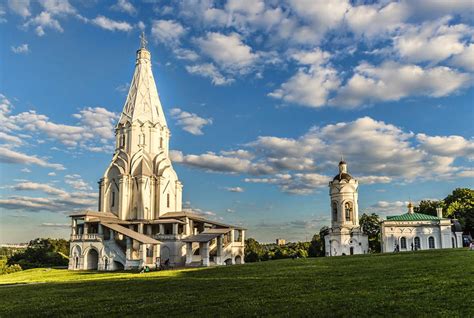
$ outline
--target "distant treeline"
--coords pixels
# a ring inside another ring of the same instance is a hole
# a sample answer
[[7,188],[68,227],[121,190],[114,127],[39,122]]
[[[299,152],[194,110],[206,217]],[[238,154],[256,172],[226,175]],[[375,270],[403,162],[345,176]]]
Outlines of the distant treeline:
[[0,260],[0,274],[5,274],[24,269],[47,267],[62,267],[68,265],[69,241],[62,239],[40,238],[30,241],[26,249],[10,248],[2,248],[2,253],[4,253]]

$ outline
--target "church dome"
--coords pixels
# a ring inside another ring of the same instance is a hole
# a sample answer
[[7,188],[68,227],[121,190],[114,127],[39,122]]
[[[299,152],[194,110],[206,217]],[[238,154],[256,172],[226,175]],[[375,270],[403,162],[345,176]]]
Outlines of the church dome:
[[352,177],[350,174],[346,173],[340,173],[336,175],[333,179],[333,181],[337,181],[336,180],[340,181],[344,180],[349,181],[353,178]]

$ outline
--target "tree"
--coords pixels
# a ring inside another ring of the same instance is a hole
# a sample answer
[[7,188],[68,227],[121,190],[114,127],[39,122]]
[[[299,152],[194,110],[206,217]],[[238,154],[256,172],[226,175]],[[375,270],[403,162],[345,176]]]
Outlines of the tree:
[[444,208],[444,203],[442,200],[438,201],[430,200],[421,200],[418,207],[414,207],[414,212],[424,214],[435,216],[437,216],[437,212],[435,209],[439,207]]
[[464,233],[474,235],[474,190],[467,188],[456,188],[453,192],[444,199],[445,209],[444,214],[446,217],[458,219],[462,226],[464,231]]
[[364,213],[360,218],[359,222],[362,230],[368,235],[369,247],[372,252],[380,252],[381,248],[380,239],[380,219],[378,215],[374,213],[368,215]]
[[24,269],[43,267],[66,266],[68,265],[68,259],[67,255],[69,254],[69,242],[63,239],[39,239],[39,238],[29,242],[28,248],[22,252],[15,254],[9,258],[7,263],[8,265],[19,264]]
[[322,239],[320,234],[315,234],[312,239],[310,243],[310,245],[308,249],[308,256],[311,257],[319,257],[324,256],[324,239],[323,237]]
[[263,251],[262,247],[256,240],[252,238],[249,238],[245,240],[245,262],[256,262],[260,261],[263,255]]

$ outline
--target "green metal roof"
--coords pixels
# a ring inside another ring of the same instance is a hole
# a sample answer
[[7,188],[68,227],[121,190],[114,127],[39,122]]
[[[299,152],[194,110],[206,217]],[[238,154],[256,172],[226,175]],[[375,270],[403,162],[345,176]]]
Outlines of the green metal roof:
[[387,221],[424,221],[441,220],[439,217],[425,214],[417,213],[406,213],[401,215],[395,216],[387,216]]

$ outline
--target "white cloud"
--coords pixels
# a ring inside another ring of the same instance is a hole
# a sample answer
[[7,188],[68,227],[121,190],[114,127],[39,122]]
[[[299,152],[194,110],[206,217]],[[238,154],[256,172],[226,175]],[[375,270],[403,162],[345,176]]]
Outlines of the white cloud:
[[44,10],[54,15],[61,15],[72,14],[76,13],[76,9],[70,4],[68,0],[40,0],[39,3],[43,6]]
[[236,72],[247,73],[253,65],[258,59],[258,54],[252,52],[252,48],[244,43],[241,38],[237,33],[233,33],[226,35],[214,32],[208,32],[205,37],[196,39],[196,42],[204,54],[210,57],[219,65],[227,70]]
[[71,224],[61,223],[52,223],[46,222],[41,224],[42,227],[55,228],[66,228],[66,229],[71,227]]
[[56,173],[55,172],[52,172],[48,173],[48,176],[56,176]]
[[202,129],[204,126],[212,124],[212,118],[207,118],[199,117],[198,115],[184,111],[179,108],[174,108],[170,110],[170,113],[177,122],[178,126],[182,127],[182,129],[194,135],[203,135]]
[[474,43],[470,43],[468,46],[464,47],[463,51],[460,53],[454,56],[451,61],[452,65],[463,68],[468,71],[473,72],[474,72]]
[[271,178],[245,178],[244,181],[248,183],[256,183],[273,184],[278,185],[282,192],[301,195],[306,195],[312,193],[316,188],[327,187],[330,178],[327,176],[315,173],[298,173],[294,174],[277,174]]
[[152,38],[156,41],[172,47],[178,45],[181,37],[186,33],[186,29],[178,22],[173,20],[154,20],[152,24],[151,34]]
[[320,40],[327,30],[335,28],[342,22],[345,14],[350,7],[350,4],[348,0],[335,0],[331,1],[319,0],[290,0],[289,2],[290,6],[298,16],[302,18],[308,25],[297,28],[297,34],[303,42],[310,42],[315,43]]
[[417,140],[420,142],[422,148],[428,152],[435,155],[442,156],[468,156],[474,160],[474,140],[467,140],[463,137],[454,135],[450,136],[429,136],[425,134],[421,133],[416,135]]
[[12,164],[19,164],[36,165],[47,168],[52,168],[56,170],[66,170],[62,164],[50,163],[45,160],[38,157],[34,155],[29,155],[11,150],[7,148],[0,146],[0,162]]
[[116,4],[112,6],[112,9],[123,12],[127,13],[133,16],[134,15],[137,13],[137,9],[134,7],[132,3],[126,0],[118,0]]
[[228,85],[235,81],[234,79],[226,77],[222,74],[220,72],[212,63],[208,63],[206,64],[199,64],[185,67],[188,73],[193,74],[199,75],[206,78],[210,78],[212,80],[212,84],[219,86],[224,85]]
[[394,38],[394,48],[403,59],[412,62],[421,62],[428,61],[437,63],[446,59],[454,55],[462,53],[464,49],[464,39],[474,34],[471,28],[466,25],[461,24],[453,25],[448,25],[450,17],[434,21],[429,21],[419,25],[410,25],[403,28],[400,35]]
[[13,188],[18,191],[39,191],[43,192],[47,194],[58,195],[68,195],[66,191],[51,186],[51,185],[33,182],[23,182],[15,185]]
[[19,137],[11,135],[8,134],[0,131],[0,141],[6,142],[8,146],[16,147],[24,143],[22,141]]
[[294,76],[284,83],[279,88],[268,94],[268,96],[286,101],[286,102],[299,104],[305,106],[317,108],[326,105],[331,92],[339,87],[340,83],[337,71],[331,67],[318,67],[304,68],[300,68]]
[[196,61],[199,57],[199,55],[195,52],[191,50],[187,49],[180,48],[176,48],[173,52],[176,54],[176,58],[183,60],[194,61]]
[[243,159],[236,157],[229,157],[220,155],[210,152],[199,155],[183,155],[183,152],[175,151],[170,153],[173,161],[182,164],[205,170],[211,172],[233,173],[254,174],[266,174],[271,173],[273,169],[262,164],[254,163],[247,159]]
[[20,170],[22,171],[21,172],[27,173],[31,173],[32,171],[28,168],[24,168]]
[[12,46],[11,47],[12,52],[14,52],[16,54],[25,54],[30,52],[28,44],[24,43],[26,44],[22,44],[16,47]]
[[122,21],[117,21],[113,20],[101,15],[100,15],[90,21],[94,24],[104,29],[111,31],[122,31],[127,32],[133,29],[132,24],[131,26],[128,22]]
[[31,15],[30,6],[30,0],[8,0],[8,5],[11,10],[17,14],[25,18]]
[[279,186],[282,191],[291,193],[306,194],[320,187],[326,186],[329,179],[337,173],[337,160],[342,153],[349,163],[349,172],[363,184],[384,184],[396,181],[411,182],[415,180],[451,179],[470,175],[470,169],[455,164],[456,158],[468,158],[473,155],[472,142],[457,136],[438,137],[412,133],[390,124],[367,117],[363,117],[353,121],[314,127],[297,139],[268,136],[260,136],[255,141],[245,144],[246,150],[221,151],[219,155],[211,152],[199,155],[185,155],[180,152],[172,152],[172,160],[178,163],[212,172],[231,173],[235,174],[261,176],[246,178],[245,182],[272,184]]
[[239,193],[244,192],[244,189],[241,187],[225,187],[225,191],[226,190],[230,192],[235,192]]
[[345,15],[345,19],[350,29],[355,33],[360,35],[364,35],[368,37],[376,37],[385,36],[387,32],[390,32],[395,30],[403,24],[410,14],[409,6],[402,2],[391,2],[385,5],[380,5],[379,3],[368,5],[359,5],[350,8]]
[[80,175],[74,174],[72,175],[66,175],[65,178],[65,183],[77,190],[84,191],[88,191],[92,190],[92,188],[88,183],[84,181]]
[[336,97],[328,102],[331,105],[351,108],[376,102],[387,101],[396,101],[411,96],[418,96],[441,97],[449,95],[468,85],[470,79],[469,75],[443,66],[423,68],[419,66],[411,64],[401,64],[388,61],[379,66],[375,66],[365,62],[360,63],[355,69],[354,75],[347,81],[346,85],[339,90]]
[[44,11],[40,13],[40,14],[33,18],[27,21],[24,25],[25,27],[29,27],[30,25],[36,27],[35,31],[38,36],[43,36],[46,34],[45,29],[51,29],[62,33],[64,31],[59,22],[57,19],[53,18],[53,16],[50,12],[46,11]]

